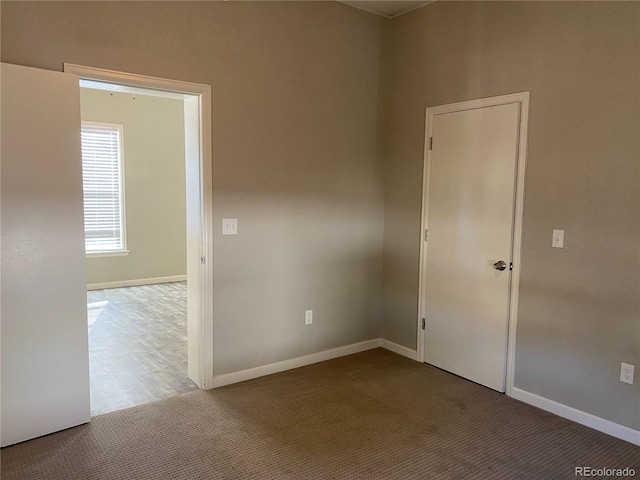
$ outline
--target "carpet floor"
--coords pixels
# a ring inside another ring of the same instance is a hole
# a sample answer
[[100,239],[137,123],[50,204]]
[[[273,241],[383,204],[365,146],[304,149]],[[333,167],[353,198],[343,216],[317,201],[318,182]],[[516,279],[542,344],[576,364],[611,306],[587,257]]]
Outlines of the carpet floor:
[[133,479],[137,480],[180,479],[561,479],[575,478],[575,467],[608,468],[632,467],[640,476],[640,447],[633,445],[553,415],[437,369],[379,349],[345,357],[209,391],[195,391],[152,403],[95,417],[91,423],[3,449],[1,453],[2,480],[32,479],[65,480]]

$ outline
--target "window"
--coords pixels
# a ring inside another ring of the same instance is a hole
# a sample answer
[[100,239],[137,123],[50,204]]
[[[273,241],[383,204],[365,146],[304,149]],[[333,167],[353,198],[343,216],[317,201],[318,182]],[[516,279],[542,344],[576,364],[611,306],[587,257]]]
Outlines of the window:
[[84,203],[85,243],[86,254],[90,256],[107,255],[127,255],[124,222],[123,162],[122,153],[122,125],[90,122],[82,122],[81,135]]

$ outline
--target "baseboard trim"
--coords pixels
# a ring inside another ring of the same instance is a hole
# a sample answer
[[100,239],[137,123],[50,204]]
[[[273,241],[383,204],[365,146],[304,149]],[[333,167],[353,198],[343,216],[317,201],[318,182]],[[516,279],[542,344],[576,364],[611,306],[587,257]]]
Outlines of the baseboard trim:
[[327,350],[270,364],[221,375],[214,376],[213,383],[213,388],[220,387],[260,377],[277,373],[344,356],[349,355],[380,347],[380,339],[374,339],[366,341]]
[[179,275],[177,276],[170,276],[128,280],[112,282],[101,283],[87,284],[87,290],[93,290],[117,288],[135,286],[147,285],[165,283],[187,281],[187,275]]
[[380,347],[388,350],[408,358],[412,360],[417,361],[417,351],[403,346],[385,339],[381,338],[380,341]]
[[511,397],[549,412],[612,436],[640,446],[640,431],[636,430],[576,409],[518,388],[512,386],[511,393]]

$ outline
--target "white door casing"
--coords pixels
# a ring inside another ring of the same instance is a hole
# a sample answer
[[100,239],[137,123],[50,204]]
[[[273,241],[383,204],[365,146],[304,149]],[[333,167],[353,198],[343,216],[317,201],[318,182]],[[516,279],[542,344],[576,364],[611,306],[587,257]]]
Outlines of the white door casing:
[[78,76],[2,63],[1,68],[1,234],[1,380],[1,444],[6,446],[91,421],[90,402],[85,259],[80,133],[80,106]]
[[[513,378],[513,339],[515,332],[520,255],[528,93],[497,97],[427,109],[427,126],[423,199],[423,223],[421,247],[418,341],[419,359],[497,390],[509,393]],[[507,265],[504,271],[494,270],[493,263],[502,260]],[[428,230],[428,241],[424,236]]]
[[91,80],[134,88],[150,89],[184,95],[186,176],[187,180],[187,229],[188,365],[188,376],[202,389],[213,388],[213,202],[211,140],[211,87],[206,85],[64,63],[64,71],[73,73],[86,80]]

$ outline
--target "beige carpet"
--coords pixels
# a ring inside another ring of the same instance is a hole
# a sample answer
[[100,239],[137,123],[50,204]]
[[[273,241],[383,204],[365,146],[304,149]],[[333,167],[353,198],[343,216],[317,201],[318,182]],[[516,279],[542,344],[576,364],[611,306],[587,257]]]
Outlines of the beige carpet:
[[196,391],[154,403],[96,417],[92,423],[2,450],[2,480],[27,479],[136,479],[366,479],[538,479],[573,478],[576,465],[596,468],[633,467],[640,477],[640,448],[555,416],[429,366],[420,364],[379,349],[206,392]]

